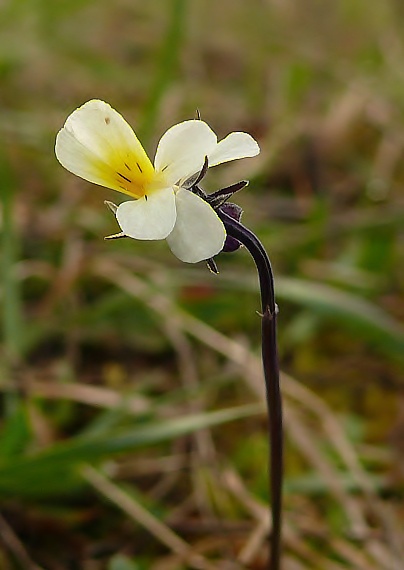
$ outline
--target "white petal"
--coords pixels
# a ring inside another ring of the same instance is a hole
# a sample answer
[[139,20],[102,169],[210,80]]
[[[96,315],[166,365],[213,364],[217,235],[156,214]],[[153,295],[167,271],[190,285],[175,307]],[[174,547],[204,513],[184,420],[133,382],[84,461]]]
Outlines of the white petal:
[[64,126],[57,135],[55,150],[57,158],[67,170],[89,181],[135,196],[142,196],[144,188],[154,177],[154,169],[135,133],[121,115],[104,102],[99,100],[92,100],[75,110],[68,118]]
[[198,120],[190,120],[175,125],[168,130],[161,138],[157,149],[154,163],[156,171],[163,172],[169,184],[173,184],[192,175],[202,168],[206,156],[213,151],[217,144],[217,138],[215,134],[205,122]]
[[180,189],[176,194],[177,219],[173,230],[167,238],[167,241],[171,250],[180,260],[190,263],[195,263],[210,258],[217,254],[222,250],[226,236],[224,225],[210,205],[196,195],[185,189]]
[[126,235],[135,239],[146,240],[153,240],[164,239],[173,229],[176,219],[176,209],[174,193],[171,187],[155,191],[146,196],[135,201],[128,201],[120,204],[116,212],[116,218],[122,230]]
[[208,155],[209,162],[209,166],[214,166],[229,161],[258,155],[260,151],[259,145],[249,134],[242,132],[233,132],[219,142],[211,154]]

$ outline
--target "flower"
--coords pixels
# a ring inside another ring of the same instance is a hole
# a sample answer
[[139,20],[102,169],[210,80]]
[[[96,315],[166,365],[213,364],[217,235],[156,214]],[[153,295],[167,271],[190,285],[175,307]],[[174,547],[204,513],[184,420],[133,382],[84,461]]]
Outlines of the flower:
[[218,143],[216,135],[206,123],[200,120],[188,120],[173,126],[163,135],[158,144],[153,166],[136,135],[124,118],[108,104],[100,100],[91,100],[74,111],[68,118],[56,138],[55,152],[58,160],[69,171],[86,180],[128,195],[134,199],[121,203],[117,208],[115,214],[124,235],[135,239],[148,240],[166,239],[171,250],[182,261],[192,263],[211,258],[222,250],[226,236],[223,224],[212,207],[202,198],[183,186],[185,181],[202,169],[207,156],[209,167],[231,160],[258,155],[260,147],[248,133],[234,132]]

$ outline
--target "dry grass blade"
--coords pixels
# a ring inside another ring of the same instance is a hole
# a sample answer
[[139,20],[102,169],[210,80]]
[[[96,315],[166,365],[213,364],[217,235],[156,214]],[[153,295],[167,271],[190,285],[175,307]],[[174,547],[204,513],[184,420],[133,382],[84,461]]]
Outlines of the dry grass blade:
[[[235,497],[258,522],[255,528],[239,554],[239,560],[244,564],[249,565],[262,550],[266,541],[268,533],[270,529],[270,520],[269,520],[266,506],[251,495],[236,472],[229,467],[223,474],[223,480],[227,487]],[[284,542],[295,555],[299,557],[299,562],[306,561],[300,567],[309,570],[313,568],[327,568],[327,570],[343,570],[344,567],[336,563],[332,562],[321,553],[312,548],[307,540],[303,540],[299,534],[291,525],[287,519],[284,525]],[[286,563],[284,568],[289,569],[288,563],[296,562],[296,558],[289,557],[290,562]],[[367,570],[379,570],[369,565]]]
[[[310,411],[316,415],[321,422],[325,435],[334,446],[348,470],[355,480],[367,500],[367,508],[378,517],[384,527],[387,541],[395,555],[397,561],[404,559],[404,549],[402,540],[397,531],[399,527],[393,514],[385,506],[378,497],[371,479],[363,468],[352,445],[346,436],[340,423],[325,402],[318,396],[287,375],[283,374],[283,378],[288,382],[284,382],[288,389],[288,396],[306,407]],[[389,556],[387,550],[381,546],[387,560]]]
[[44,570],[33,561],[32,561],[28,553],[23,544],[14,532],[13,530],[2,515],[0,515],[0,539],[13,557],[24,570]]
[[24,387],[30,394],[43,397],[49,399],[63,400],[64,399],[90,405],[96,407],[111,409],[120,408],[124,409],[131,413],[136,414],[146,413],[150,409],[150,405],[146,397],[140,396],[133,396],[123,395],[111,389],[77,383],[57,384],[43,381],[27,379]]
[[89,483],[100,493],[116,505],[131,518],[144,527],[160,542],[172,551],[178,555],[179,559],[197,570],[219,570],[218,566],[210,562],[199,554],[195,553],[190,545],[176,534],[166,525],[156,518],[130,495],[117,486],[99,471],[88,465],[82,468],[82,476]]
[[[94,264],[93,271],[105,279],[113,282],[130,294],[140,299],[151,309],[159,314],[162,318],[178,327],[214,350],[225,356],[242,368],[248,384],[261,399],[264,394],[260,361],[247,347],[232,339],[227,338],[213,328],[175,306],[168,297],[157,291],[141,279],[130,273],[116,263],[109,261],[101,261]],[[282,388],[286,401],[287,409],[292,410],[289,400],[298,401],[301,407],[316,416],[320,421],[326,436],[333,445],[348,469],[354,476],[364,495],[368,497],[368,504],[386,529],[386,534],[390,543],[394,540],[395,544],[399,542],[396,531],[386,515],[370,481],[361,465],[353,448],[334,414],[327,404],[308,389],[289,376],[282,374]],[[362,503],[346,493],[336,477],[330,477],[330,465],[312,445],[311,439],[305,437],[304,449],[315,467],[321,470],[337,501],[343,501],[347,514],[353,518],[357,531],[367,534],[368,527]],[[366,545],[381,568],[390,569],[400,558],[396,548],[396,554],[393,561],[386,547],[380,540],[373,539]],[[303,423],[303,419],[293,427],[287,424],[286,428],[298,441],[303,433],[298,429]],[[297,416],[289,414],[290,419],[297,422]]]
[[[190,389],[198,389],[200,382],[191,344],[181,328],[176,323],[171,320],[164,320],[163,326],[167,336],[176,351],[180,378],[184,387]],[[194,437],[201,457],[205,462],[211,461],[215,454],[213,442],[209,430],[205,429],[197,432]],[[193,398],[189,405],[191,411],[199,412],[204,409],[203,403],[199,400]]]
[[351,531],[354,535],[362,538],[368,535],[369,529],[360,503],[357,501],[346,492],[338,474],[330,462],[318,448],[317,440],[297,412],[289,404],[285,408],[285,413],[286,423],[288,427],[288,434],[290,438],[297,447],[300,453],[302,453],[313,467],[321,474],[324,481],[336,499],[345,510],[346,518],[351,527]]

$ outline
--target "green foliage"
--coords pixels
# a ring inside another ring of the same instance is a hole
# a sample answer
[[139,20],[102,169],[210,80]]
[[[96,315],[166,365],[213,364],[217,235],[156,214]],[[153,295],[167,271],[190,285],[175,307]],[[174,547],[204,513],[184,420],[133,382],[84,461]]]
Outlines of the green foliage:
[[12,414],[5,418],[2,430],[0,434],[0,464],[5,464],[12,462],[24,452],[27,448],[32,436],[27,410],[23,402],[19,402],[14,408]]
[[133,450],[138,447],[174,439],[189,433],[226,422],[245,417],[263,411],[261,406],[252,405],[178,418],[167,421],[149,422],[131,429],[105,429],[80,435],[65,442],[60,442],[43,451],[33,454],[10,456],[11,443],[7,431],[3,434],[3,441],[9,448],[4,456],[4,464],[0,469],[0,495],[7,497],[11,496],[44,497],[71,492],[80,482],[79,466],[84,462],[92,462]]
[[140,565],[127,557],[122,555],[117,555],[112,557],[109,563],[108,570],[139,570],[146,569],[145,565]]

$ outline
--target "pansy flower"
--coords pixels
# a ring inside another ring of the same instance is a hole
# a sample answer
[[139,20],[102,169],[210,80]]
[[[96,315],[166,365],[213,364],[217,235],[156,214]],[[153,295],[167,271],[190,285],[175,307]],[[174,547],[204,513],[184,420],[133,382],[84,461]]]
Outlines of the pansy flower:
[[55,151],[59,162],[69,171],[86,180],[131,196],[132,200],[121,203],[114,213],[124,235],[135,239],[148,240],[166,239],[171,250],[181,261],[193,263],[211,258],[223,249],[226,233],[222,222],[212,207],[202,198],[188,189],[185,182],[201,170],[206,162],[210,166],[241,158],[256,156],[259,152],[258,144],[249,134],[235,131],[218,143],[216,135],[206,123],[200,120],[188,120],[171,127],[159,141],[153,165],[132,129],[122,116],[108,104],[99,100],[91,100],[73,112],[57,135]]

